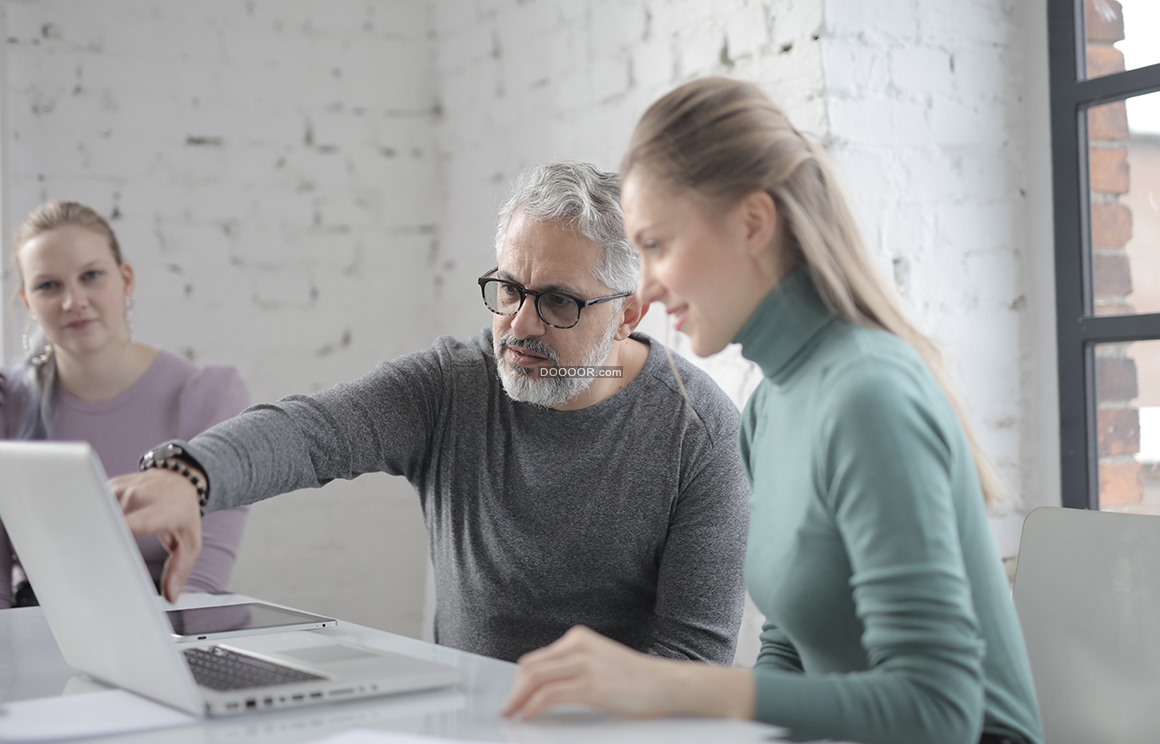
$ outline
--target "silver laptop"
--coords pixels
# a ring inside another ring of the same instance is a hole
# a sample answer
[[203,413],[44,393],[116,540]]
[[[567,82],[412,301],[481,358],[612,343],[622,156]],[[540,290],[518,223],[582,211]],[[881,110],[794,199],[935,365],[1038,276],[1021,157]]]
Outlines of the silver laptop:
[[198,716],[230,715],[258,709],[278,708],[444,687],[457,683],[460,672],[452,667],[341,641],[320,631],[297,631],[211,642],[176,644],[143,560],[107,483],[102,465],[87,443],[0,442],[0,515],[64,657],[72,667],[103,681]]
[[1160,637],[1155,630],[1160,611],[1160,517],[1041,506],[1025,518],[1018,557],[1014,599],[1027,645],[1044,725],[1045,740],[1054,744],[1091,744],[1095,742],[1141,742],[1157,740],[1157,703],[1160,699]]

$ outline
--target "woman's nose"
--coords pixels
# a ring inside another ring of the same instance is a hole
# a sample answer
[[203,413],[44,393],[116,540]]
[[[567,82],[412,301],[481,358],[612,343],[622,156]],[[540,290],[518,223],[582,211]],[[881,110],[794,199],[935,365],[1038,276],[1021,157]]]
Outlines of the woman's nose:
[[62,307],[66,310],[73,310],[84,307],[86,303],[84,292],[78,287],[72,286],[65,289]]
[[642,272],[641,280],[636,293],[638,299],[642,306],[647,306],[655,301],[663,301],[664,296],[663,287],[654,278],[648,270]]

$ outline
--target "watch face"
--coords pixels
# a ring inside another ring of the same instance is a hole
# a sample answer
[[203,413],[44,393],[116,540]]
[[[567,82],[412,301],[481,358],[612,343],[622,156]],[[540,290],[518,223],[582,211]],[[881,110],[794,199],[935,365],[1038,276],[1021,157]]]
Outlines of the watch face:
[[166,459],[184,454],[184,450],[178,445],[172,443],[168,443],[158,448],[153,451],[155,460]]
[[171,458],[178,457],[184,454],[184,449],[174,443],[168,443],[151,450],[145,453],[141,459],[142,466],[151,462],[159,462]]

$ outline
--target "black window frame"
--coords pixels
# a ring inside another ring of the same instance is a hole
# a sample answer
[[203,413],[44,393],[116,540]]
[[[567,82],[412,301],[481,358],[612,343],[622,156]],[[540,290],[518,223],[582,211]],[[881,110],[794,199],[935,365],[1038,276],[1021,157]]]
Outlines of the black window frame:
[[1086,112],[1090,107],[1160,91],[1160,63],[1084,80],[1087,41],[1084,23],[1084,0],[1047,0],[1054,228],[1062,506],[1089,509],[1099,509],[1099,476],[1095,373],[1095,349],[1099,344],[1160,339],[1160,313],[1094,317],[1086,311],[1092,305],[1092,256],[1090,222],[1090,190]]

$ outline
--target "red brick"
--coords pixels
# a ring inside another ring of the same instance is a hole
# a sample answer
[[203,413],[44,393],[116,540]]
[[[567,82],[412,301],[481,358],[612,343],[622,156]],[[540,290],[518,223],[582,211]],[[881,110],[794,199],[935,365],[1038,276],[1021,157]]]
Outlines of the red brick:
[[1098,449],[1100,457],[1123,455],[1133,455],[1139,452],[1139,441],[1140,435],[1138,410],[1134,408],[1127,409],[1106,409],[1097,411],[1098,441]]
[[[1124,22],[1121,4],[1115,0],[1084,0],[1085,29],[1087,41],[1115,42],[1124,39]],[[1095,8],[1098,1],[1099,9]]]
[[1130,186],[1130,177],[1127,159],[1127,149],[1123,147],[1113,147],[1091,146],[1089,156],[1089,168],[1091,187],[1092,192],[1120,194],[1127,193]]
[[1132,215],[1130,209],[1120,203],[1097,203],[1092,205],[1091,223],[1093,247],[1102,248],[1120,248],[1126,245],[1132,236]]
[[1097,400],[1102,404],[1113,402],[1127,402],[1137,397],[1138,393],[1138,385],[1136,365],[1133,359],[1125,357],[1096,357],[1096,368]]
[[1093,292],[1096,299],[1107,299],[1123,297],[1129,295],[1133,289],[1129,258],[1125,255],[1113,255],[1099,254],[1092,257]]
[[1087,78],[1094,78],[1126,70],[1122,52],[1110,46],[1090,45],[1087,48]]
[[1141,503],[1143,494],[1143,487],[1140,480],[1141,467],[1139,463],[1129,460],[1118,462],[1101,462],[1099,468],[1099,506],[1104,507],[1122,506]]
[[1125,101],[1118,101],[1113,103],[1099,105],[1089,108],[1087,114],[1088,134],[1089,140],[1127,140],[1129,133]]

